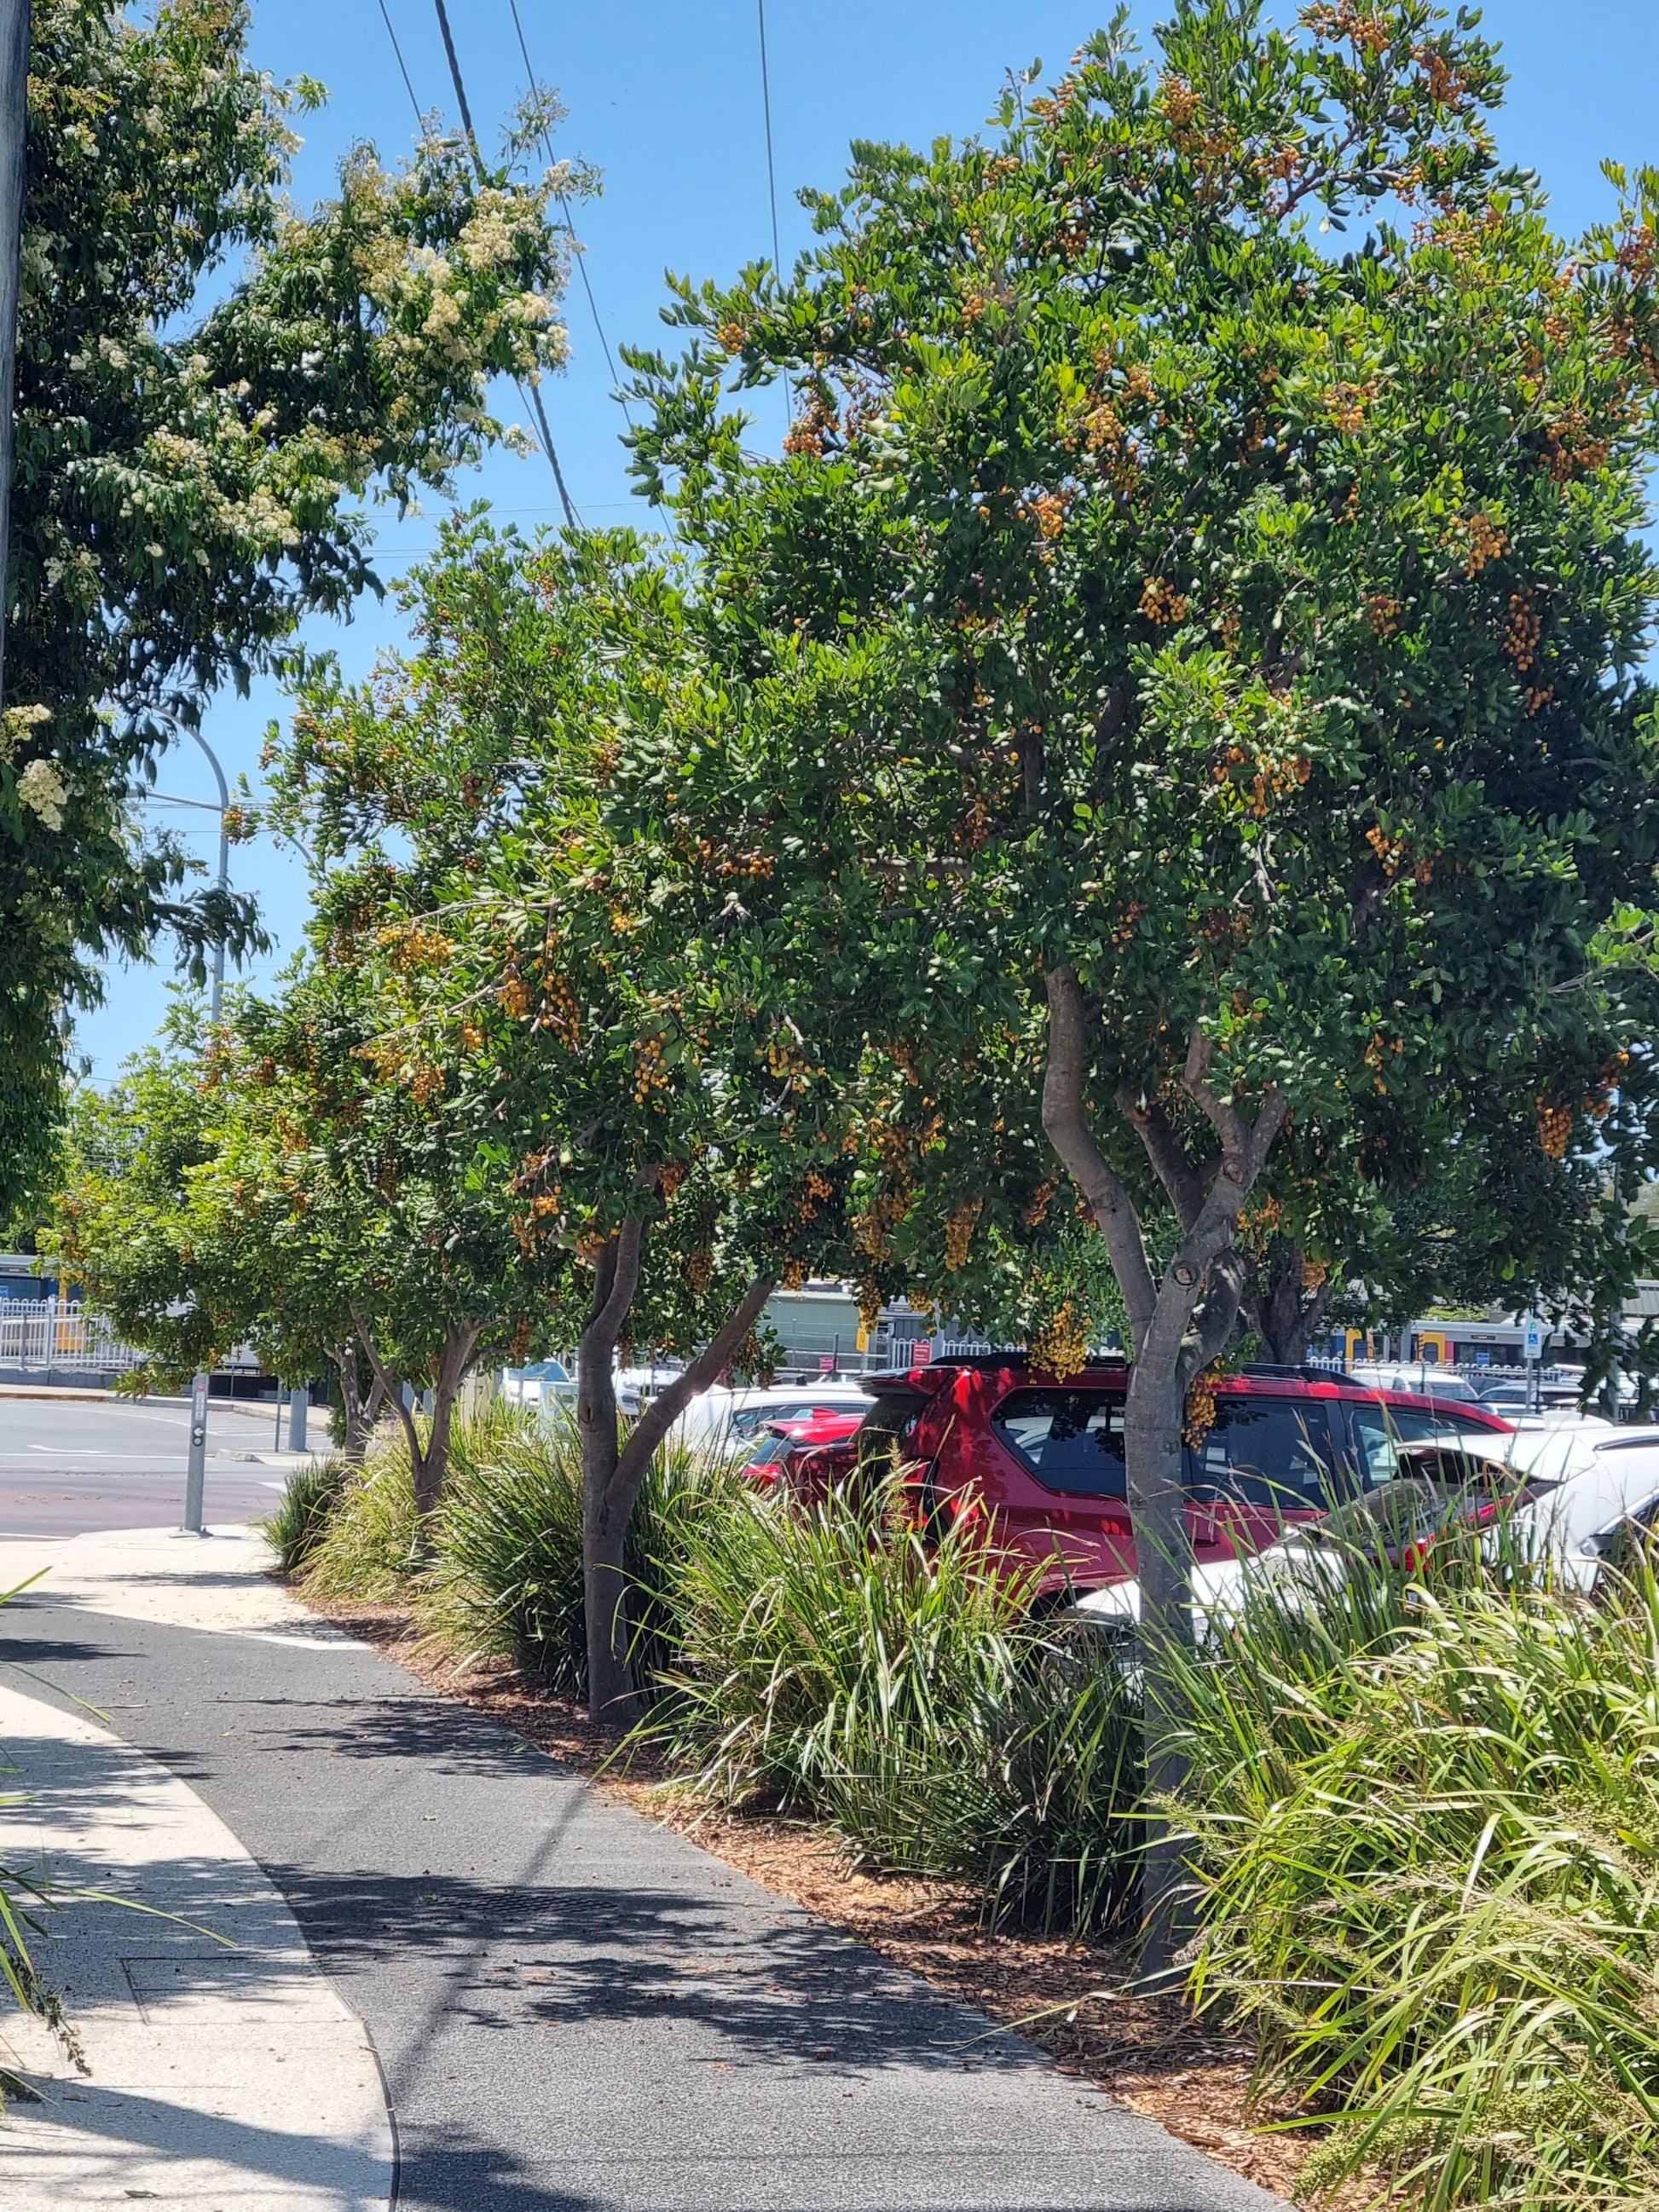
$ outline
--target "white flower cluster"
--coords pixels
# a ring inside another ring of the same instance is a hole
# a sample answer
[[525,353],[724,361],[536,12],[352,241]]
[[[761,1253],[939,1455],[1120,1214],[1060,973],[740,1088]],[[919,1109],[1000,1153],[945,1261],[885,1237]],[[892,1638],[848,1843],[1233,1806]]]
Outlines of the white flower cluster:
[[38,758],[29,763],[18,778],[18,797],[49,830],[61,830],[64,820],[64,808],[69,796],[67,786],[55,764],[47,759]]

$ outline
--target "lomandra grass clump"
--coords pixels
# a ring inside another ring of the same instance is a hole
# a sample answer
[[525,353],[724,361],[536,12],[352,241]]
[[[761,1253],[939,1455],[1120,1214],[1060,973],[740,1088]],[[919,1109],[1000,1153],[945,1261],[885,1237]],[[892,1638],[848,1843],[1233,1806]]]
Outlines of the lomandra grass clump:
[[1030,1580],[987,1548],[981,1524],[964,1516],[928,1541],[908,1522],[896,1486],[870,1483],[800,1509],[751,1492],[680,1518],[665,1574],[676,1658],[659,1679],[659,1705],[641,1732],[693,1795],[735,1808],[769,1805],[829,1820],[875,1863],[928,1875],[970,1875],[984,1885],[989,1911],[1073,1928],[1110,1922],[1133,1888],[1139,1736],[1121,1668],[1108,1653],[1068,1650],[1032,1621]]
[[1491,2203],[1538,2207],[1654,2201],[1659,2185],[1659,1594],[1643,1571],[1595,1605],[1477,1557],[1469,1570],[1421,1583],[1353,1561],[1343,1583],[1318,1593],[1259,1591],[1181,1686],[1189,1719],[1201,1923],[1193,1990],[1255,2024],[1264,2076],[1340,2117],[1303,2178],[1313,2191],[1368,2172],[1389,2196],[1436,2208]]
[[[286,1571],[301,1573],[306,1592],[325,1600],[410,1604],[422,1629],[460,1664],[482,1657],[507,1658],[531,1669],[553,1687],[585,1694],[586,1657],[581,1554],[581,1448],[574,1414],[563,1407],[543,1414],[498,1402],[455,1422],[443,1499],[428,1528],[419,1528],[408,1449],[399,1434],[377,1439],[359,1468],[336,1460],[295,1475],[265,1528]],[[675,1550],[670,1530],[675,1517],[730,1492],[738,1480],[728,1462],[671,1442],[657,1454],[634,1509],[625,1554],[635,1666],[646,1686],[671,1656],[665,1638],[669,1616],[664,1580]]]
[[[586,1693],[586,1650],[582,1574],[580,1439],[574,1413],[562,1407],[546,1417],[525,1416],[450,1481],[438,1518],[434,1564],[416,1601],[421,1619],[459,1657],[493,1654],[530,1663],[552,1686]],[[633,1658],[637,1676],[647,1689],[670,1658],[667,1578],[677,1551],[673,1532],[678,1518],[705,1504],[731,1499],[741,1485],[728,1459],[696,1453],[672,1440],[654,1457],[630,1517],[624,1556]]]

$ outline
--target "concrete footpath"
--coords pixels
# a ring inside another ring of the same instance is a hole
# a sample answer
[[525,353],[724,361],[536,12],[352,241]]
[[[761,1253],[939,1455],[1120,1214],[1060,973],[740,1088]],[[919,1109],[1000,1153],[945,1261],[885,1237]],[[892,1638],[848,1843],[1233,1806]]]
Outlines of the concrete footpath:
[[[145,1791],[197,1808],[183,1889],[240,1948],[230,1955],[179,1931],[182,1988],[144,1966],[121,2030],[131,2051],[173,2001],[180,2036],[162,2033],[106,2085],[89,2033],[94,2084],[150,2100],[143,2180],[97,2162],[84,2142],[91,2106],[15,2107],[0,2141],[0,2203],[119,2203],[133,2194],[226,2212],[319,2212],[384,2202],[433,2212],[1086,2212],[1137,2207],[1267,2212],[1276,2201],[1049,2064],[1029,2046],[605,1796],[491,1722],[435,1698],[398,1667],[313,1620],[262,1577],[263,1547],[241,1532],[198,1542],[127,1530],[63,1544],[0,1547],[0,1588],[47,1564],[48,1579],[0,1609],[0,1656],[31,1670],[0,1716],[38,1826],[57,1818],[77,1878],[106,1850],[120,1857],[121,1807]],[[168,1954],[104,1915],[85,1935],[42,1947],[50,1971],[104,1992],[112,2039],[123,2003],[110,1959]],[[311,2120],[311,2166],[299,2170],[289,2105],[264,2101],[277,2069],[311,2062],[333,2034],[337,2081]],[[241,2106],[220,2112],[191,2069],[209,2051],[251,2062]],[[361,2100],[369,2046],[377,2052],[398,2145],[396,2180]],[[76,2190],[33,2198],[56,2129]],[[103,1707],[118,1743],[69,1705],[64,1692]],[[197,2192],[204,2159],[220,2160],[219,2193]],[[204,2005],[217,2008],[206,2037],[184,2035]],[[158,1829],[141,1819],[152,1867]]]

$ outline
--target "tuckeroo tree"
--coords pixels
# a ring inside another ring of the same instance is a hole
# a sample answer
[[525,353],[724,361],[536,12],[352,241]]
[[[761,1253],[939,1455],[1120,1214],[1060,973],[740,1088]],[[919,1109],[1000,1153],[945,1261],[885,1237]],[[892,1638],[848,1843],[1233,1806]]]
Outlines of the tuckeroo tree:
[[[172,0],[140,21],[112,0],[34,0],[21,271],[4,717],[0,744],[0,1210],[7,1209],[48,1158],[62,1091],[64,1010],[97,1000],[99,959],[113,950],[140,955],[157,930],[172,930],[196,957],[216,938],[246,945],[253,925],[244,908],[187,892],[181,849],[135,829],[125,793],[168,741],[196,724],[214,690],[281,663],[304,616],[343,612],[374,580],[372,507],[449,478],[504,433],[489,410],[489,380],[558,366],[566,345],[556,305],[567,276],[568,246],[546,218],[551,187],[514,174],[542,116],[480,177],[465,142],[433,136],[394,170],[361,144],[342,166],[338,196],[304,213],[285,200],[295,117],[323,96],[309,81],[279,88],[246,59],[248,9],[237,0]],[[562,173],[559,188],[580,193],[586,176]]]
[[55,1189],[39,1241],[131,1345],[150,1354],[143,1370],[149,1383],[181,1382],[246,1341],[276,1375],[305,1382],[332,1365],[339,1381],[343,1445],[349,1457],[361,1457],[383,1393],[364,1378],[342,1254],[292,1208],[293,1183],[259,1060],[251,1062],[237,1027],[242,994],[233,995],[228,1018],[210,1040],[199,998],[181,994],[170,1011],[159,1041],[130,1060],[108,1094],[78,1088],[70,1105]]
[[[1626,1130],[1626,1054],[1642,1055],[1651,988],[1640,973],[1597,969],[1592,947],[1622,901],[1650,906],[1655,848],[1650,645],[1655,568],[1640,537],[1659,362],[1652,285],[1659,175],[1615,176],[1617,216],[1569,249],[1551,235],[1536,182],[1499,167],[1486,123],[1503,74],[1474,27],[1416,0],[1311,7],[1284,33],[1249,0],[1180,0],[1146,62],[1119,18],[1041,98],[1006,100],[994,143],[858,149],[845,191],[807,198],[820,239],[787,283],[763,266],[732,290],[681,289],[677,317],[700,334],[682,362],[632,356],[648,411],[638,466],[697,558],[708,620],[752,675],[838,658],[847,684],[836,727],[803,719],[796,750],[817,775],[819,837],[793,857],[799,902],[846,915],[850,871],[883,884],[878,943],[950,937],[921,1022],[934,1039],[1004,1041],[1046,1019],[1040,1125],[1108,1243],[1133,1341],[1126,1450],[1149,1650],[1190,1637],[1182,1436],[1190,1386],[1236,1339],[1250,1279],[1244,1235],[1272,1198],[1298,1248],[1338,1266],[1349,1195],[1408,1189],[1479,1121],[1525,1129],[1540,1173]],[[781,465],[747,453],[727,390],[785,376],[795,422]],[[1183,1772],[1156,1663],[1146,1675],[1153,1791],[1177,1790]],[[1358,213],[1374,228],[1348,251],[1333,235]],[[1168,1895],[1169,1842],[1152,1861],[1152,1893]]]
[[[370,945],[402,977],[361,1053],[438,1122],[464,1097],[477,1127],[468,1176],[498,1208],[542,1299],[538,1331],[578,1350],[589,1693],[595,1717],[625,1713],[633,1695],[623,1542],[651,1457],[689,1400],[742,1356],[775,1282],[844,1261],[851,1092],[832,1054],[862,1036],[819,1022],[810,1045],[790,1009],[814,994],[775,944],[765,957],[752,933],[772,896],[770,865],[750,851],[709,846],[709,874],[678,868],[631,823],[632,797],[680,748],[720,750],[738,714],[687,631],[672,565],[628,533],[532,544],[474,516],[449,526],[440,553],[405,587],[415,647],[355,687],[316,667],[273,766],[279,819],[300,826],[321,866],[331,969]],[[623,1436],[615,1392],[615,1363],[645,1350],[679,1352],[686,1363]]]

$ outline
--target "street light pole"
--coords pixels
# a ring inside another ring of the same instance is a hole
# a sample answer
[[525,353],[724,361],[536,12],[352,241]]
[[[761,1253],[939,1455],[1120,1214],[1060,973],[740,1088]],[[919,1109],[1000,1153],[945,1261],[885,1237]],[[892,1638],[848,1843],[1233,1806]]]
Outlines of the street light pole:
[[[198,1373],[193,1380],[183,1533],[204,1536],[204,1492],[210,1376],[205,1371]],[[219,793],[220,836],[217,884],[222,897],[228,889],[228,836],[227,817],[230,799],[226,779],[216,754],[198,729],[190,732],[211,765]],[[225,948],[222,926],[215,947],[210,1018],[210,1035],[216,1036],[222,1009]]]
[[[214,773],[219,796],[220,828],[217,884],[222,898],[228,890],[228,814],[230,803],[228,784],[217,757],[198,729],[191,728],[191,734],[206,757]],[[225,948],[222,933],[216,941],[211,988],[210,1024],[216,1030],[220,1018],[223,986]]]

